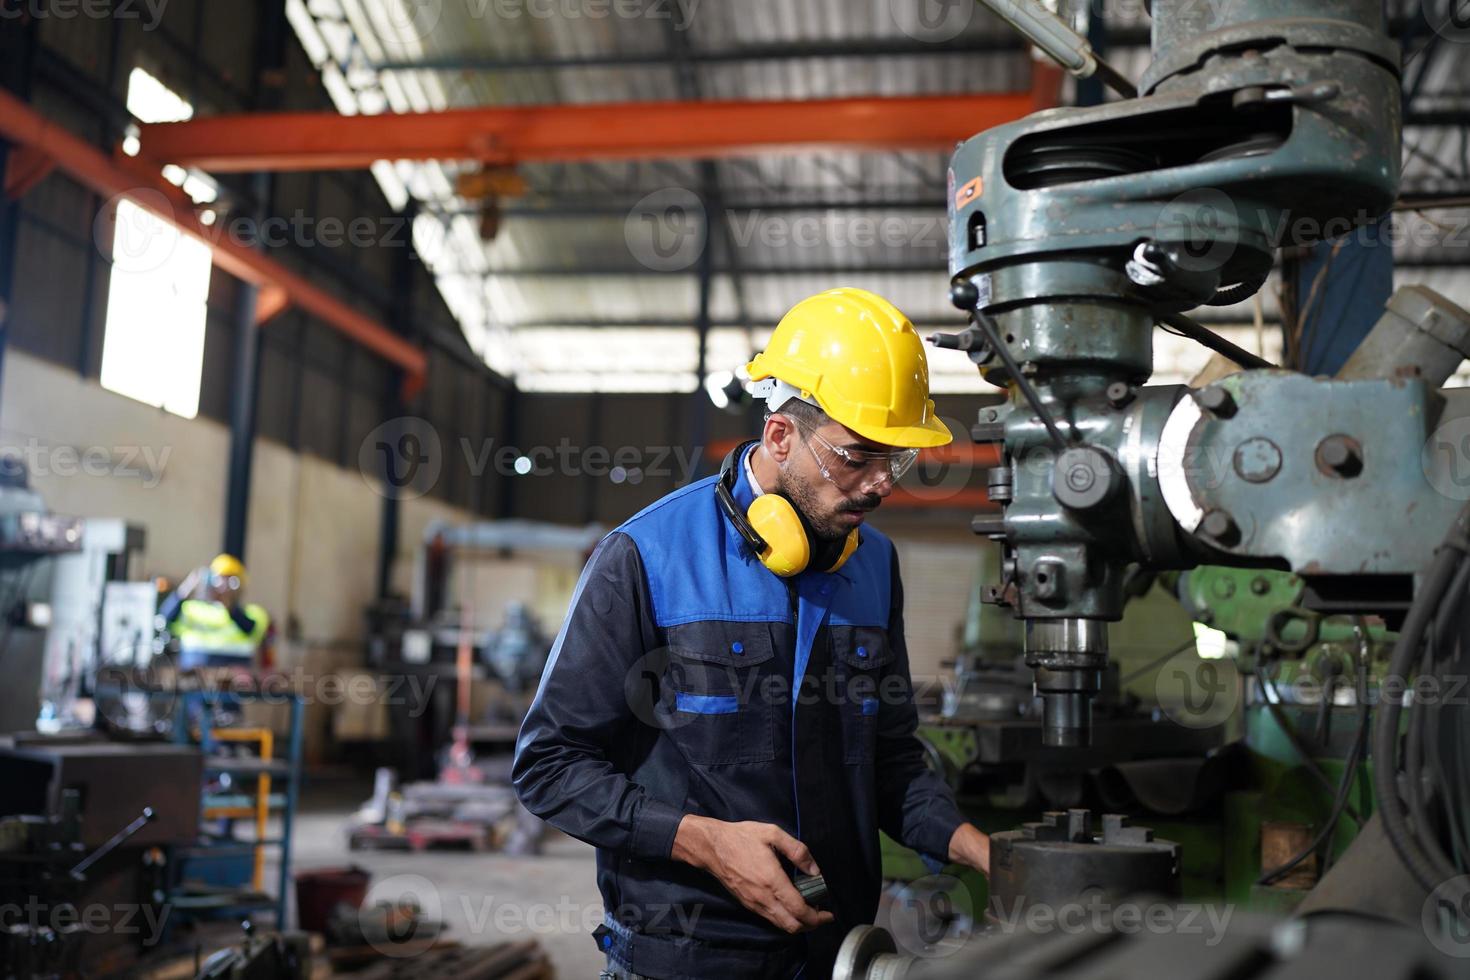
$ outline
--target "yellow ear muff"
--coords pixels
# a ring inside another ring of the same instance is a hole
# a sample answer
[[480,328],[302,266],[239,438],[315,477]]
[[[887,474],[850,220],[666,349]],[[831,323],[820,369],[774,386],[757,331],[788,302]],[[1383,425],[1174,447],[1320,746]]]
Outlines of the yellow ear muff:
[[758,556],[763,565],[775,574],[782,577],[794,576],[805,569],[810,560],[810,545],[807,535],[793,506],[788,500],[774,493],[766,493],[754,499],[747,511],[747,518],[754,529],[768,545]]
[[[811,545],[805,529],[792,504],[785,498],[775,494],[768,493],[754,499],[746,514],[749,523],[768,546],[758,556],[764,566],[779,577],[791,577],[805,570],[811,559]],[[833,564],[823,571],[835,572],[845,564],[858,547],[861,538],[855,528],[845,539],[841,553]]]
[[858,530],[854,528],[845,539],[843,548],[837,560],[826,571],[830,573],[838,570],[845,564],[858,547],[860,538]]

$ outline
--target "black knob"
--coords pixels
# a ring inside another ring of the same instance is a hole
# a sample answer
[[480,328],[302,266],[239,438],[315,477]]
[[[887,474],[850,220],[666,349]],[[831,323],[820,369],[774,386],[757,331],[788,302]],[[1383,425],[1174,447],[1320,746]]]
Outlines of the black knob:
[[966,311],[973,311],[979,302],[979,292],[974,283],[966,279],[961,279],[952,283],[950,293],[950,300],[956,308]]
[[826,907],[828,896],[828,889],[823,877],[801,874],[797,874],[792,882],[804,901],[811,907],[820,909]]

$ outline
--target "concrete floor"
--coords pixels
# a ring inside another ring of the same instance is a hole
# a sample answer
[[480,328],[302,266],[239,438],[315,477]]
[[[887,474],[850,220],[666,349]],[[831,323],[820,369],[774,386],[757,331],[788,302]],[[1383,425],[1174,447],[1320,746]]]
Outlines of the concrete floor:
[[496,853],[476,854],[465,851],[433,850],[420,853],[347,849],[347,816],[371,793],[365,788],[358,794],[340,791],[308,797],[296,822],[294,871],[354,864],[373,873],[369,901],[398,900],[412,895],[429,914],[449,924],[446,936],[466,945],[483,945],[534,938],[548,951],[559,978],[578,980],[596,977],[604,962],[589,933],[602,918],[602,902],[595,885],[594,850],[589,846],[550,830],[542,856],[514,857]]

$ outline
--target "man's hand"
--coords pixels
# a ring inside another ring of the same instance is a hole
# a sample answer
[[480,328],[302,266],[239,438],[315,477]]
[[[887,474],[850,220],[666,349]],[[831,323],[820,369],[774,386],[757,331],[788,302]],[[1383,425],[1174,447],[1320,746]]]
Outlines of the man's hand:
[[814,909],[802,899],[778,859],[780,854],[805,874],[817,875],[821,872],[806,846],[773,824],[754,822],[727,822],[686,813],[678,827],[672,851],[672,858],[710,872],[748,909],[760,915],[787,933],[803,932],[833,921],[832,913]]
[[967,822],[961,824],[953,834],[949,846],[948,860],[953,863],[963,864],[980,871],[988,876],[990,860],[990,838],[973,825]]

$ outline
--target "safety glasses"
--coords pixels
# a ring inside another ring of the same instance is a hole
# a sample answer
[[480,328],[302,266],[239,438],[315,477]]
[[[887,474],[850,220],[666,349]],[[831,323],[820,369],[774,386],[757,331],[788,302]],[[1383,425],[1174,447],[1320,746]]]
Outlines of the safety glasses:
[[805,437],[805,443],[813,454],[824,477],[846,492],[871,486],[887,478],[895,483],[911,468],[918,454],[919,449],[902,449],[887,451],[868,451],[836,446],[798,420],[792,419]]

